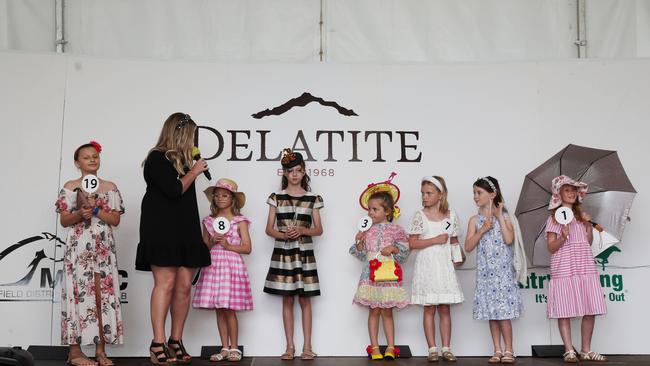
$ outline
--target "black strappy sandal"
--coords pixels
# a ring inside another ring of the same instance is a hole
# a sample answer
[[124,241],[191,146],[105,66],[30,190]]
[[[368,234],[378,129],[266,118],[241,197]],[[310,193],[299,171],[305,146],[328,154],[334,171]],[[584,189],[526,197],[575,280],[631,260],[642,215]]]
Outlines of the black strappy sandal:
[[165,343],[157,343],[152,341],[149,348],[150,354],[150,360],[152,364],[159,365],[172,365],[176,362],[170,359],[174,359],[173,358],[170,351]]
[[183,344],[182,340],[175,340],[170,337],[168,341],[168,345],[172,353],[175,354],[177,364],[191,364],[192,360],[191,356],[187,352]]

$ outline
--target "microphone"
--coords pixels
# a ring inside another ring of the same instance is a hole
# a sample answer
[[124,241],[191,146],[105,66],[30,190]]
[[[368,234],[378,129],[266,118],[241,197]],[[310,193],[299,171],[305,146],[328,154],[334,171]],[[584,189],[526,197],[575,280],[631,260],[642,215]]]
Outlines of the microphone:
[[[192,149],[192,157],[195,161],[199,161],[197,160],[201,159],[201,155],[200,151],[198,147],[194,146]],[[210,179],[212,178],[210,173],[209,170],[206,170],[202,172],[208,180],[212,180]]]

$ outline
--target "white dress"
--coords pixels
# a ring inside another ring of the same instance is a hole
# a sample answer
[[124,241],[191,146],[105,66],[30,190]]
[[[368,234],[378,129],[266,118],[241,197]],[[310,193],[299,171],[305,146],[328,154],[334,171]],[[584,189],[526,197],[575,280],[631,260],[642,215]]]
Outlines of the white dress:
[[[453,226],[452,233],[446,244],[437,244],[417,250],[412,286],[411,304],[422,305],[452,304],[464,302],[464,298],[462,290],[456,274],[452,259],[451,237],[460,237],[460,228],[457,217],[454,211],[450,210],[450,219]],[[429,239],[444,233],[444,221],[430,221],[421,209],[414,216],[408,230],[408,234],[413,235],[419,234],[419,239]]]

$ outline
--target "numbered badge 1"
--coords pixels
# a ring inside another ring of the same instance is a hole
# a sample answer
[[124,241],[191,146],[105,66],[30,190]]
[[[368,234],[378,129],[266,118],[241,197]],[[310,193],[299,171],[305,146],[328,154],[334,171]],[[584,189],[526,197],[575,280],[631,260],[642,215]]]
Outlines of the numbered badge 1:
[[556,210],[554,215],[555,219],[559,224],[566,225],[570,223],[573,220],[574,216],[572,209],[571,209],[567,207],[561,207]]
[[369,230],[372,225],[372,219],[368,216],[363,216],[358,222],[357,227],[359,231],[364,232],[368,230]]
[[93,194],[98,190],[99,184],[99,180],[95,175],[90,174],[86,175],[82,178],[81,186],[83,191],[89,194]]
[[230,222],[227,218],[223,217],[217,217],[213,222],[213,227],[214,231],[218,234],[222,234],[222,235],[226,233],[230,230]]

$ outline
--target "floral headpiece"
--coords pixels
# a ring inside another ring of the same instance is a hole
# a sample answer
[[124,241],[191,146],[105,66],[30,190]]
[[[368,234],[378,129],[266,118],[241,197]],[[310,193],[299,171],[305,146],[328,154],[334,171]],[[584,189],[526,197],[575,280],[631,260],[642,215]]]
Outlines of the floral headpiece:
[[101,153],[102,149],[102,146],[97,142],[93,140],[88,143],[93,146],[95,150],[99,153]]
[[302,163],[303,162],[303,158],[301,154],[297,152],[293,152],[290,148],[285,148],[282,152],[281,164],[284,169],[289,169]]
[[490,187],[490,188],[494,193],[498,193],[497,189],[495,185],[489,178],[485,177],[482,177],[478,179],[487,182]]
[[186,125],[191,119],[191,118],[189,114],[184,114],[184,116],[177,122],[176,127],[177,130],[180,129]]
[[397,174],[392,171],[388,179],[382,182],[376,183],[370,183],[367,187],[361,194],[359,200],[360,205],[364,210],[368,210],[368,201],[371,195],[377,192],[381,191],[385,191],[389,193],[393,198],[394,210],[393,215],[393,219],[397,219],[400,215],[400,210],[397,204],[400,197],[400,189],[393,182],[392,184],[392,180]]
[[577,181],[565,175],[560,175],[552,180],[551,186],[551,190],[552,194],[550,199],[548,209],[551,210],[558,207],[562,204],[562,200],[560,194],[561,187],[565,185],[570,185],[576,187],[578,192],[578,202],[582,202],[587,193],[588,189],[588,185],[583,182]]

